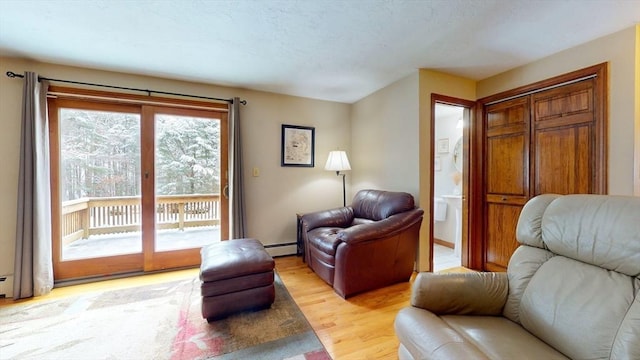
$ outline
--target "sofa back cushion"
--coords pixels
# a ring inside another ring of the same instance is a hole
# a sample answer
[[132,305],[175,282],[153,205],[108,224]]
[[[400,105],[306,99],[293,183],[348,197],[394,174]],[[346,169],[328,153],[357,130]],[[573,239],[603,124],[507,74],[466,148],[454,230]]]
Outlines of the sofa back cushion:
[[568,195],[557,199],[550,203],[544,214],[542,226],[542,237],[545,244],[553,253],[618,272],[631,276],[640,276],[640,197],[609,196],[599,195]]
[[355,218],[368,219],[378,221],[398,213],[408,211],[415,208],[414,198],[411,194],[404,192],[396,192],[376,190],[360,190],[355,196],[351,205]]
[[608,359],[618,331],[637,293],[637,285],[628,276],[561,256],[555,256],[543,264],[533,277],[523,294],[520,309],[520,320],[523,327],[567,356],[577,359]]
[[530,332],[571,358],[640,358],[640,308],[638,301],[640,287],[640,198],[591,195],[547,196],[536,197],[523,207],[516,233],[521,246],[513,255],[508,266],[509,296],[503,312],[505,316],[519,323]]

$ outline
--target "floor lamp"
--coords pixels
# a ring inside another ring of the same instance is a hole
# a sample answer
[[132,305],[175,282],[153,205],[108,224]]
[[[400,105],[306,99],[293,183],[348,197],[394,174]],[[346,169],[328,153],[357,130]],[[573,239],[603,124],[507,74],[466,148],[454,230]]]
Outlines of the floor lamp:
[[342,176],[343,188],[343,206],[347,207],[346,206],[346,197],[345,174],[339,172],[344,171],[352,170],[351,169],[347,155],[345,151],[331,151],[328,158],[325,166],[325,170],[332,171],[336,171],[336,176]]

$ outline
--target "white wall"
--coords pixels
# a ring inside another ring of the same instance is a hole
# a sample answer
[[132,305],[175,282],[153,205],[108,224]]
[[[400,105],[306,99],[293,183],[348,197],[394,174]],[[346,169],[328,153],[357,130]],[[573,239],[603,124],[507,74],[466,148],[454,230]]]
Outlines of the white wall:
[[634,194],[634,166],[640,159],[634,157],[634,126],[640,126],[640,121],[634,118],[636,105],[640,100],[635,94],[636,84],[635,85],[636,67],[636,26],[558,53],[532,63],[478,82],[478,98],[484,97],[593,65],[605,62],[609,62],[608,113],[609,126],[608,173],[609,194],[630,195]]
[[[445,106],[451,109],[451,106],[438,104],[436,106],[434,139],[436,139],[435,150],[435,156],[440,159],[441,170],[439,171],[434,167],[434,196],[451,195],[456,193],[456,186],[453,180],[453,174],[459,172],[455,167],[453,159],[453,153],[454,147],[457,141],[462,138],[462,128],[457,128],[457,121],[462,118],[464,109],[463,107],[458,107],[459,112],[454,114],[447,112],[439,111]],[[441,139],[447,139],[449,144],[447,153],[439,153],[437,147],[437,142]],[[457,192],[461,189],[458,187]]]
[[[329,151],[339,147],[348,151],[351,137],[349,122],[351,105],[240,89],[127,74],[33,62],[22,59],[0,58],[0,138],[0,166],[3,170],[0,183],[0,276],[13,274],[18,169],[22,86],[22,80],[5,77],[7,71],[19,72],[34,71],[47,77],[141,88],[224,98],[238,96],[248,101],[248,105],[241,107],[243,154],[246,165],[244,174],[246,181],[247,219],[248,236],[255,237],[267,245],[272,244],[295,242],[296,234],[296,213],[341,206],[341,181],[334,173],[322,170]],[[281,127],[282,123],[316,127],[315,168],[280,167]],[[295,253],[294,245],[271,250],[273,255]],[[260,177],[252,177],[252,167],[260,168]]]
[[411,193],[419,205],[419,171],[418,162],[419,156],[418,73],[416,72],[366,97],[352,105],[351,120],[351,152],[349,156],[353,158],[351,180],[352,188],[351,197],[359,190],[370,188],[397,191],[403,191]]
[[[460,195],[461,187],[455,185],[453,178],[454,173],[460,173],[455,167],[453,159],[453,152],[456,142],[462,138],[462,128],[457,128],[458,120],[463,118],[464,111],[464,107],[453,107],[448,105],[436,104],[435,115],[435,123],[434,138],[436,139],[435,150],[435,156],[440,159],[440,171],[437,170],[434,162],[434,212],[435,210],[435,199],[440,198],[444,195]],[[443,199],[447,205],[446,218],[444,221],[434,221],[433,225],[434,229],[433,233],[434,238],[446,241],[453,244],[455,239],[456,227],[455,209],[447,199]],[[449,144],[447,153],[439,153],[438,148],[437,141],[441,139],[447,139]],[[458,111],[452,113],[452,109],[457,109]]]

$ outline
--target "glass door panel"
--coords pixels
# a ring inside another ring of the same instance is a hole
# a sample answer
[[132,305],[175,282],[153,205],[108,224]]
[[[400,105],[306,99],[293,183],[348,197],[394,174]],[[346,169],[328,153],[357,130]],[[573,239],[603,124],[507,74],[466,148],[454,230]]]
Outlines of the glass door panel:
[[189,249],[199,249],[203,246],[221,240],[221,201],[220,196],[221,182],[221,120],[209,117],[189,116],[160,112],[155,114],[155,205],[156,209],[155,252],[162,252]]
[[140,115],[134,113],[99,111],[76,108],[61,108],[58,115],[60,160],[59,170],[60,214],[61,261],[108,257],[142,252],[140,193],[141,189],[140,166]]

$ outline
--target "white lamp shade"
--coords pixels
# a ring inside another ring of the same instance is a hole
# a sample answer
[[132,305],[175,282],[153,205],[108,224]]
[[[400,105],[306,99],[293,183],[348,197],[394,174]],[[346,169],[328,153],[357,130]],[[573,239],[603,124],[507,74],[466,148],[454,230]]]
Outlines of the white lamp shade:
[[350,164],[347,155],[345,151],[331,151],[328,158],[325,166],[325,170],[332,171],[340,171],[351,170]]

